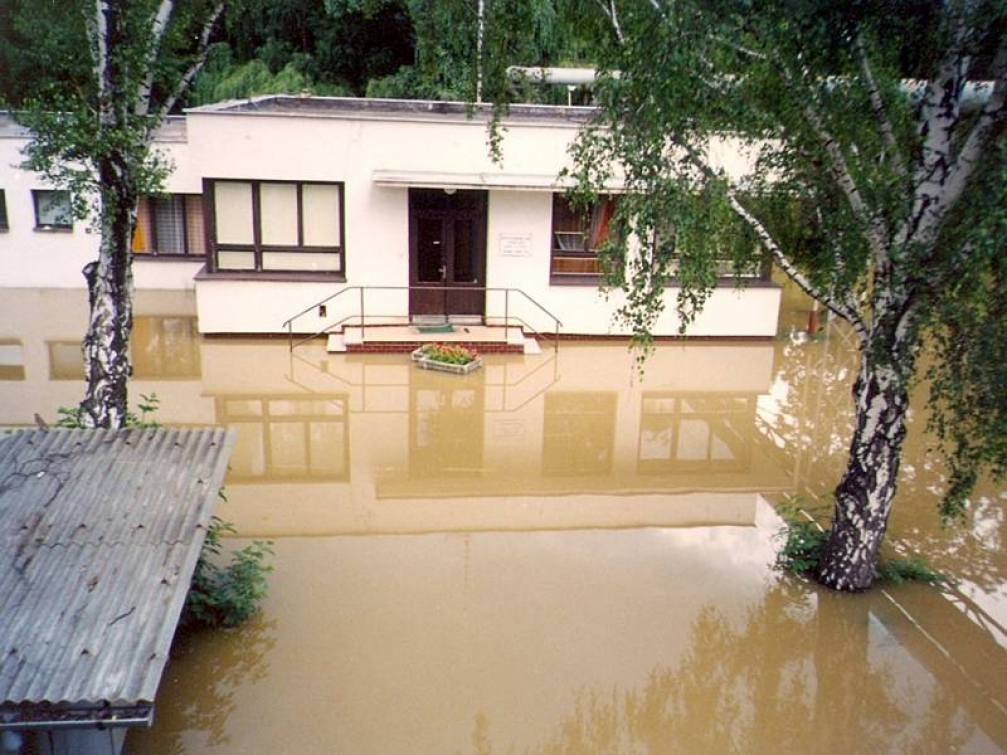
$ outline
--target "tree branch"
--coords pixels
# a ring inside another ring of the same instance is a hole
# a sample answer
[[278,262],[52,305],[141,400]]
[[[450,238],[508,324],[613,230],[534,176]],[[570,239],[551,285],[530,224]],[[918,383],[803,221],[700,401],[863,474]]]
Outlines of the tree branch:
[[607,6],[604,0],[595,0],[602,11],[609,20],[612,26],[619,44],[625,44],[625,38],[619,21],[615,4],[615,0],[609,0]]
[[906,177],[906,165],[895,135],[893,125],[889,117],[879,88],[873,74],[862,33],[858,32],[855,43],[861,70],[871,103],[871,108],[880,129],[883,141],[892,158],[896,171],[901,178]]
[[106,73],[108,65],[108,51],[107,42],[108,26],[106,14],[106,0],[94,0],[94,15],[85,15],[85,28],[88,39],[95,79],[98,90],[98,111],[104,113],[108,87]]
[[156,63],[167,26],[174,9],[174,0],[161,0],[158,10],[154,19],[151,35],[150,45],[145,62],[146,73],[137,98],[136,113],[140,115],[146,115],[150,109]]
[[981,161],[982,156],[997,135],[1007,123],[1007,39],[1002,41],[992,67],[999,73],[993,86],[993,90],[953,164],[949,167],[943,190],[931,212],[938,222],[958,200],[963,192],[969,179]]
[[871,212],[864,201],[862,194],[850,170],[838,141],[829,133],[820,115],[811,103],[806,101],[804,105],[804,113],[823,146],[830,160],[833,174],[837,183],[845,196],[855,216],[864,227],[866,237],[878,270],[883,270],[887,263],[887,250],[886,245],[887,229],[886,224],[880,216]]
[[912,238],[925,235],[937,227],[947,207],[940,199],[952,166],[953,134],[961,116],[961,95],[966,81],[970,58],[964,54],[964,42],[969,30],[964,11],[960,9],[955,37],[939,67],[937,76],[928,83],[922,99],[919,131],[924,140],[918,166],[913,175],[914,198],[909,220],[899,240],[905,242]]
[[221,1],[215,7],[207,19],[202,28],[198,44],[198,57],[185,73],[173,91],[166,99],[159,111],[159,121],[163,120],[174,106],[181,95],[188,87],[205,65],[209,51],[209,38],[217,21],[223,12],[225,2]]
[[780,268],[790,278],[806,293],[836,314],[849,322],[862,343],[867,340],[868,332],[867,327],[851,302],[844,302],[819,289],[793,265],[765,227],[740,201],[733,190],[729,189],[728,196],[729,202],[735,213],[741,217],[757,235],[765,248],[769,251]]

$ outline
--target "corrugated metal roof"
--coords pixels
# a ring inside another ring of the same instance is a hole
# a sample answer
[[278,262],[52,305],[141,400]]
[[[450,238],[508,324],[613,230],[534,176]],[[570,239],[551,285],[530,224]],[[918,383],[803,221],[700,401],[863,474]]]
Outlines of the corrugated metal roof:
[[0,708],[26,704],[48,706],[130,706],[152,703],[235,438],[225,429],[150,429],[23,431],[0,441]]

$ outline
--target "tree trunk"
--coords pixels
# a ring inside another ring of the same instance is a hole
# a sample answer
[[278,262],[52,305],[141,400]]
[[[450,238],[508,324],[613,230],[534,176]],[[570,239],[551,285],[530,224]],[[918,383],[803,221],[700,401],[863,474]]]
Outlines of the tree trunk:
[[131,246],[137,201],[136,193],[110,170],[108,175],[102,175],[104,182],[101,198],[101,239],[98,259],[82,269],[88,285],[90,307],[89,326],[83,341],[86,386],[85,396],[80,405],[82,420],[87,427],[123,427],[127,417],[127,384],[132,371],[128,351],[132,326],[132,293]]
[[910,345],[895,338],[884,338],[880,345],[874,337],[864,348],[860,373],[853,388],[856,410],[856,424],[851,443],[847,468],[835,492],[835,507],[832,528],[824,549],[817,576],[822,585],[841,591],[860,591],[868,589],[873,581],[880,547],[885,535],[891,505],[896,491],[902,444],[905,437],[908,402],[908,376],[912,374],[913,350]]

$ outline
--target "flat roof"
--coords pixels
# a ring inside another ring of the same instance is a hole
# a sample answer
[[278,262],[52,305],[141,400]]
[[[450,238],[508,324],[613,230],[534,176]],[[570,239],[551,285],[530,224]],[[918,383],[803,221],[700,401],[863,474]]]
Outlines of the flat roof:
[[221,428],[20,431],[0,441],[0,729],[42,727],[58,720],[60,726],[133,725],[149,723],[154,698],[234,443],[234,433]]
[[[264,95],[246,99],[225,101],[188,109],[185,113],[202,114],[230,114],[366,118],[394,120],[429,119],[471,119],[487,120],[493,116],[494,105],[443,101],[277,95]],[[503,122],[536,122],[579,126],[592,119],[600,110],[589,107],[524,104],[510,104],[502,115]]]

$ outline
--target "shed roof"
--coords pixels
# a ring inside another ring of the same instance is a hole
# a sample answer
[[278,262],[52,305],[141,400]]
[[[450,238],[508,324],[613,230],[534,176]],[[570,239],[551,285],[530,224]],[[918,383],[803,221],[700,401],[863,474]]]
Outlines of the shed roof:
[[0,714],[0,728],[26,726],[48,720],[114,723],[117,717],[148,718],[234,441],[232,432],[216,429],[47,430],[25,431],[0,440]]

